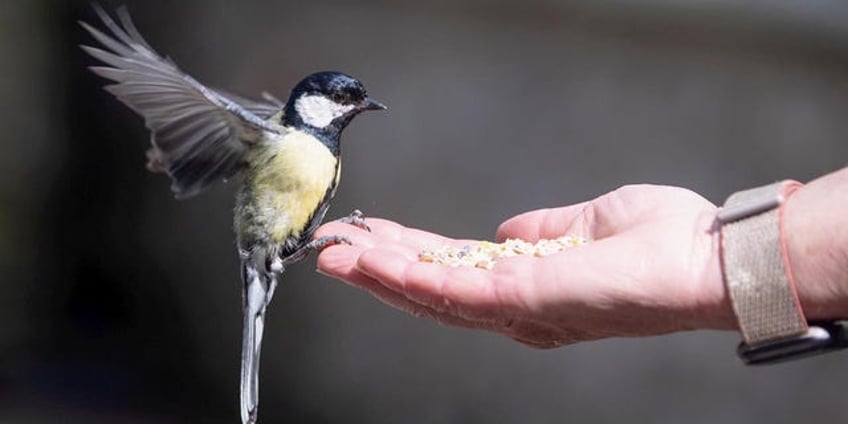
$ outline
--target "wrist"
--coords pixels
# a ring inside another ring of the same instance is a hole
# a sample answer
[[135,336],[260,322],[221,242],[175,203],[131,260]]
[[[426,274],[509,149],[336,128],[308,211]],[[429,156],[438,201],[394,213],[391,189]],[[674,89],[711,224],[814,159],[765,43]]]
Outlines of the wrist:
[[844,218],[848,205],[845,199],[845,191],[848,186],[848,173],[843,170],[812,182],[795,193],[784,206],[784,236],[786,240],[787,258],[795,280],[796,288],[802,308],[808,320],[824,320],[848,317],[848,227],[848,220]]
[[708,329],[729,330],[738,329],[738,325],[724,280],[721,261],[721,240],[720,229],[716,224],[716,208],[702,218],[699,230],[706,235],[705,243],[709,253],[700,273],[698,288],[698,328]]

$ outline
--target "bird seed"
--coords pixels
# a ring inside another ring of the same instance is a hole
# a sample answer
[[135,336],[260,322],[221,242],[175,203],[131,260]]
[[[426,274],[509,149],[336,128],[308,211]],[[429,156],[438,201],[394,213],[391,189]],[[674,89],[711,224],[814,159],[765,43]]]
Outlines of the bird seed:
[[502,243],[495,243],[487,241],[482,241],[460,247],[445,246],[435,249],[422,250],[419,254],[419,261],[444,265],[452,267],[459,267],[463,266],[480,268],[489,270],[493,269],[496,262],[502,258],[524,255],[531,255],[537,257],[543,257],[569,248],[587,243],[586,238],[575,236],[565,236],[555,239],[542,239],[534,244],[518,239],[508,239]]

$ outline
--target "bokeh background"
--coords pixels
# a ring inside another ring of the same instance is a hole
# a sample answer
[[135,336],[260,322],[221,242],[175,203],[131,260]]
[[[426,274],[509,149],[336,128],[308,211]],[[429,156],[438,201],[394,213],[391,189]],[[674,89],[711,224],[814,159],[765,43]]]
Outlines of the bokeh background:
[[[344,136],[345,176],[330,216],[341,216],[353,209],[457,237],[490,238],[499,221],[526,210],[587,200],[629,182],[687,186],[719,204],[731,192],[788,177],[806,181],[848,163],[848,4],[837,1],[795,2],[620,0],[606,2],[537,0],[517,1],[436,0],[412,2],[319,0],[309,2],[198,0],[176,2],[126,0],[138,26],[156,48],[204,83],[250,96],[266,89],[282,98],[304,74],[323,69],[343,70],[362,79],[372,95],[390,105],[390,112],[358,118]],[[95,63],[76,47],[91,41],[75,21],[95,19],[87,1],[7,0],[0,3],[0,170],[0,423],[237,423],[237,394],[240,329],[240,286],[231,227],[232,182],[187,202],[172,199],[167,178],[144,171],[147,134],[140,119],[98,87],[104,83],[84,68]],[[767,368],[746,368],[734,357],[736,334],[704,331],[644,339],[612,339],[545,351],[533,350],[493,334],[444,327],[397,312],[364,293],[315,273],[314,257],[287,273],[270,310],[264,347],[260,413],[262,423],[534,423],[538,422],[781,423],[844,421],[848,355],[838,354]],[[110,10],[121,3],[103,1]]]

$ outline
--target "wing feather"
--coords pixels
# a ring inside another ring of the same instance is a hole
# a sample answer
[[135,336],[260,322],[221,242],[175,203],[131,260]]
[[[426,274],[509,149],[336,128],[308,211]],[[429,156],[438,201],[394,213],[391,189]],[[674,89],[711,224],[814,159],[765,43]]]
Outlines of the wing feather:
[[179,199],[189,197],[200,192],[213,182],[231,177],[242,167],[249,146],[259,140],[262,131],[280,132],[281,128],[265,122],[268,118],[281,110],[280,106],[271,102],[261,102],[228,97],[219,91],[208,88],[180,70],[170,59],[160,56],[144,39],[134,25],[125,7],[117,9],[118,24],[96,3],[93,7],[111,36],[83,22],[79,22],[101,46],[81,46],[84,51],[108,66],[94,66],[89,68],[96,74],[115,83],[104,88],[143,117],[152,134],[148,168],[153,171],[166,173],[174,180],[171,188]]
[[277,99],[271,100],[265,98],[265,92],[262,93],[263,101],[254,100],[225,91],[221,89],[215,88],[214,90],[221,95],[231,99],[250,112],[253,113],[263,119],[267,120],[277,113],[281,113],[285,105],[284,103],[278,103]]

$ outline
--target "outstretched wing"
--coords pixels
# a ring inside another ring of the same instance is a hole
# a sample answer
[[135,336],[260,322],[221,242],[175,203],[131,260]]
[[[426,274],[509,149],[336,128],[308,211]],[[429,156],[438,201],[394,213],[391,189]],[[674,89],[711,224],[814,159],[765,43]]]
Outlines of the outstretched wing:
[[[152,147],[148,153],[150,171],[167,173],[173,180],[171,188],[179,199],[196,195],[213,182],[230,177],[242,167],[249,145],[259,140],[262,131],[280,132],[279,127],[271,126],[255,113],[223,95],[203,85],[177,68],[174,63],[156,53],[142,37],[133,24],[125,7],[117,9],[120,26],[100,7],[95,4],[95,10],[110,32],[110,36],[83,22],[79,22],[104,48],[81,46],[84,51],[108,65],[90,67],[93,72],[116,83],[104,88],[143,117],[147,127],[152,133]],[[252,109],[259,110],[261,105],[252,104]],[[276,105],[268,105],[268,110]]]
[[[283,112],[284,104],[266,92],[261,93],[264,101],[253,100],[218,88],[213,88],[218,94],[231,100],[237,103],[248,111],[256,115],[265,121],[278,114]],[[282,118],[281,114],[278,118]]]

